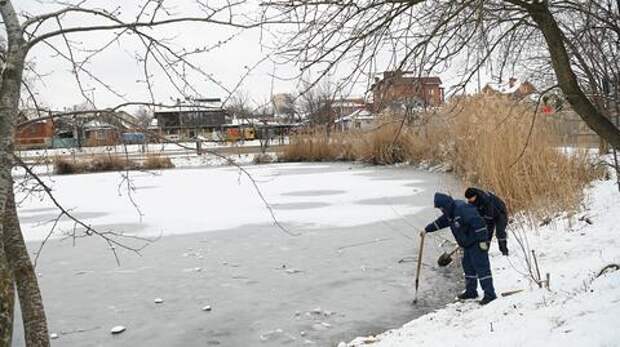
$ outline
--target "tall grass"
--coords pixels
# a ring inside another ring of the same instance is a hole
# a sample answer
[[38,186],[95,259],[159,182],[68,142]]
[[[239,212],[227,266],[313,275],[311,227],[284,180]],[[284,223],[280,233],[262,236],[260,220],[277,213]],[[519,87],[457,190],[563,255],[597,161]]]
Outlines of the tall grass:
[[593,165],[587,152],[579,149],[566,154],[560,150],[557,135],[541,113],[535,115],[533,106],[525,103],[516,103],[511,99],[503,97],[478,96],[464,99],[446,106],[441,110],[423,115],[414,122],[401,127],[401,121],[392,119],[381,119],[374,130],[337,132],[327,133],[324,129],[312,131],[293,137],[280,158],[289,161],[315,161],[356,160],[381,165],[401,162],[420,163],[441,163],[449,165],[464,185],[472,185],[494,191],[505,199],[512,211],[526,211],[541,215],[575,208],[580,200],[583,189],[589,182],[604,175],[604,169]]
[[473,97],[452,108],[445,116],[453,118],[449,133],[454,142],[453,150],[448,153],[447,161],[452,165],[456,174],[468,185],[476,185],[493,191],[504,198],[513,211],[526,210],[546,214],[575,208],[580,200],[583,189],[589,182],[604,175],[604,168],[595,166],[585,150],[576,150],[569,153],[562,152],[558,136],[541,113],[535,115],[533,106],[502,97]]

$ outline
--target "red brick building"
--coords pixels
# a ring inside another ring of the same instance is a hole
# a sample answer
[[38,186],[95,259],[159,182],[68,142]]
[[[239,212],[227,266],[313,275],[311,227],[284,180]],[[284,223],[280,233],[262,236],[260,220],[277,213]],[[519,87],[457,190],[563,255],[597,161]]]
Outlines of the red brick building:
[[412,107],[424,107],[422,108],[441,106],[444,102],[444,88],[441,86],[442,82],[440,78],[435,76],[425,77],[420,77],[412,72],[402,71],[397,70],[383,72],[383,79],[377,78],[371,88],[373,99],[373,108],[377,112],[393,104],[398,103]]
[[27,123],[22,126],[18,126],[15,135],[15,142],[18,148],[46,148],[51,144],[54,133],[54,125],[52,120],[45,120],[31,123]]

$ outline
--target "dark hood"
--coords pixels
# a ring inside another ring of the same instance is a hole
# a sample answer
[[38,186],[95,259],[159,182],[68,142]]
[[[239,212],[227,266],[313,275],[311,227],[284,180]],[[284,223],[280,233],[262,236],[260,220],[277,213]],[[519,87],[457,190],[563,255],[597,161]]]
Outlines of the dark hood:
[[452,214],[454,207],[454,199],[450,196],[446,194],[440,193],[435,193],[434,198],[434,205],[436,208],[440,208],[444,210],[449,214],[452,215]]
[[468,199],[474,196],[476,196],[476,201],[475,199],[474,205],[478,206],[482,205],[482,200],[486,198],[485,197],[486,193],[482,190],[473,187],[469,187],[465,192],[464,196]]

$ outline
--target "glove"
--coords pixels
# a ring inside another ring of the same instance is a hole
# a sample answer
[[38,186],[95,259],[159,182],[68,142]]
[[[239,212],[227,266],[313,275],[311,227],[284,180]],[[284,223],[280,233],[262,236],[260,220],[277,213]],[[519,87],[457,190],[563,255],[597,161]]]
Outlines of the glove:
[[431,224],[433,223],[429,224],[424,228],[424,232],[429,233],[435,230],[431,229],[433,228],[433,224]]
[[484,241],[485,242],[481,242],[480,241],[479,246],[481,250],[486,252],[487,250],[488,252],[489,246],[488,242]]
[[499,248],[502,254],[502,255],[507,256],[509,255],[509,250],[508,252],[507,244],[506,240],[501,240],[499,241],[498,242]]

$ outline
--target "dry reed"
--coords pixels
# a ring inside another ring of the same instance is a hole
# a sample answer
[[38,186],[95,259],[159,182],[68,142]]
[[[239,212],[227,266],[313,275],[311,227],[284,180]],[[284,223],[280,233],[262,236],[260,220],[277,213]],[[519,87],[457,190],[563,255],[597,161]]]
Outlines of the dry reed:
[[447,105],[441,110],[425,114],[415,121],[402,127],[400,121],[386,119],[379,121],[375,130],[333,131],[329,134],[323,129],[310,131],[293,137],[279,158],[285,161],[319,161],[354,160],[383,165],[401,162],[420,163],[443,163],[449,165],[464,185],[472,185],[493,191],[504,198],[513,212],[520,211],[534,212],[537,216],[574,209],[582,197],[583,188],[590,182],[605,175],[604,169],[594,165],[588,153],[582,150],[563,151],[555,132],[542,114],[534,114],[534,107],[527,103],[518,103],[508,97],[494,96],[477,96],[462,99]]

